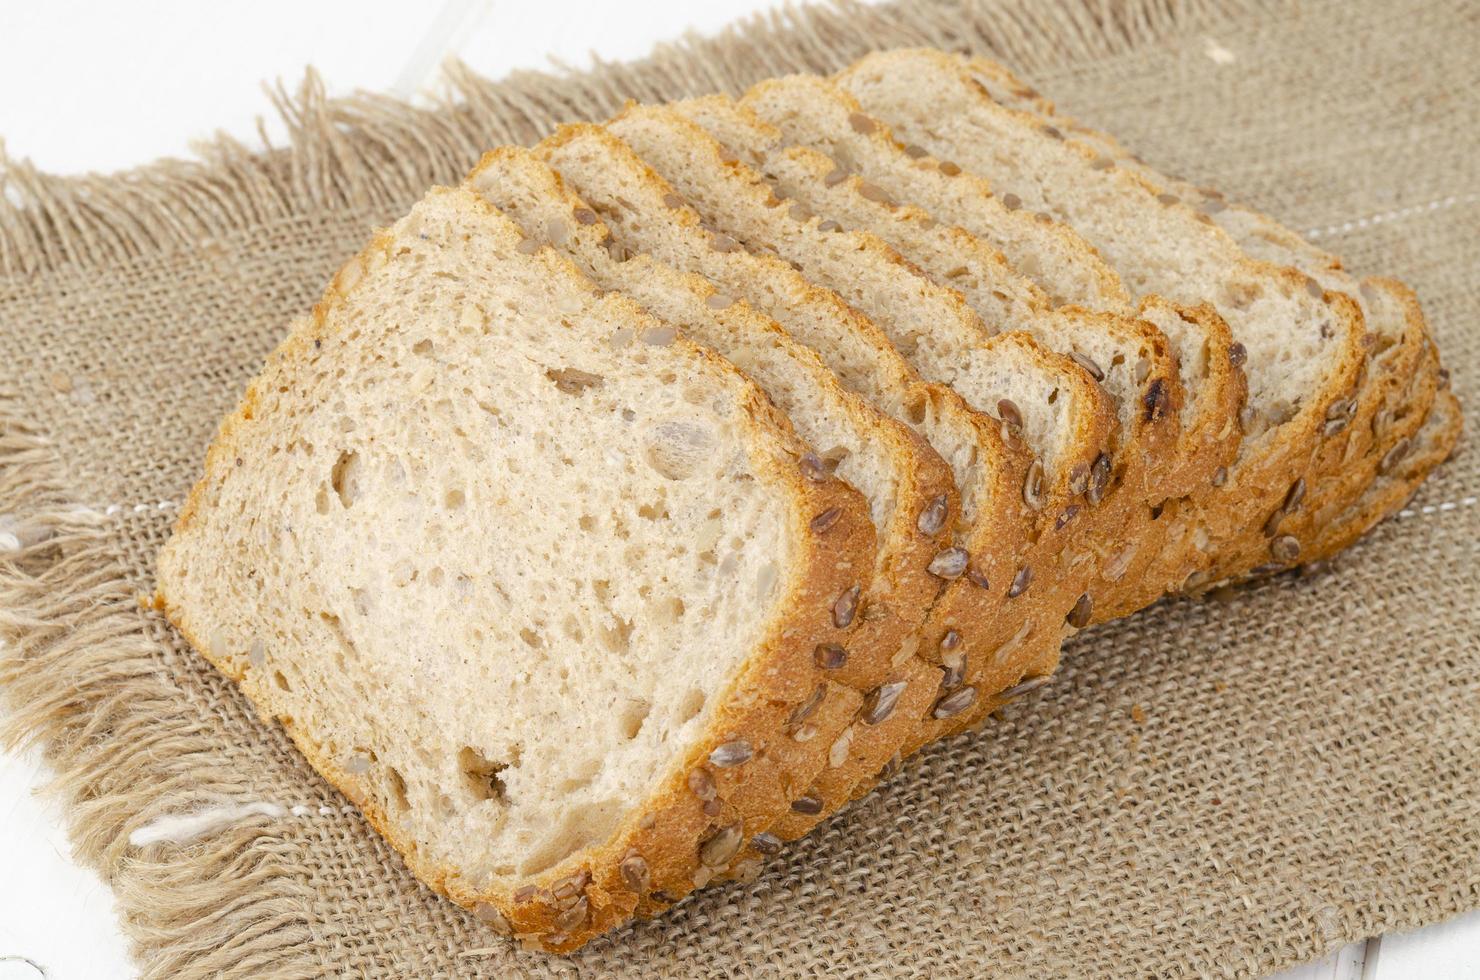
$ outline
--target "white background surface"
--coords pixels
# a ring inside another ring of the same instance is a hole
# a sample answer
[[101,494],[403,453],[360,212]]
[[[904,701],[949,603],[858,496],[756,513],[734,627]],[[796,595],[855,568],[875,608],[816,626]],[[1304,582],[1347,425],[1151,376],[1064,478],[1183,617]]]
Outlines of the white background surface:
[[[359,87],[412,97],[434,85],[442,58],[454,53],[484,74],[496,76],[516,67],[543,67],[548,55],[579,67],[593,50],[606,60],[634,57],[688,27],[710,33],[744,13],[774,5],[763,0],[648,0],[639,4],[578,0],[446,0],[422,3],[361,0],[257,0],[249,5],[182,1],[125,3],[0,0],[0,129],[8,152],[54,172],[110,171],[167,155],[186,156],[191,140],[209,136],[218,126],[248,144],[258,143],[256,118],[267,106],[261,82],[281,77],[291,89],[313,63],[339,94]],[[35,980],[39,972],[20,958],[42,965],[54,980],[111,980],[133,976],[115,922],[111,893],[96,875],[73,864],[56,808],[34,794],[44,775],[30,755],[0,753],[0,980]],[[1480,977],[1480,913],[1447,924],[1348,946],[1322,961],[1284,974],[1279,980],[1448,980]],[[268,137],[281,142],[281,128],[269,119]]]

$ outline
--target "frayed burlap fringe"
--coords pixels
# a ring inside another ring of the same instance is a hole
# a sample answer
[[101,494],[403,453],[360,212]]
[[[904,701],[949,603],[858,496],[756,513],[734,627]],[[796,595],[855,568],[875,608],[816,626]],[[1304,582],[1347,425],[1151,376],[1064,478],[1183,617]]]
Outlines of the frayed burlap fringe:
[[854,0],[760,14],[711,38],[692,37],[660,46],[646,59],[623,64],[599,63],[589,71],[519,72],[493,83],[458,65],[449,65],[444,93],[426,108],[367,93],[328,99],[322,80],[311,70],[295,93],[276,87],[271,99],[289,129],[289,145],[260,154],[225,136],[198,145],[199,161],[167,160],[121,174],[65,177],[44,174],[24,160],[11,160],[0,145],[0,275],[33,274],[73,263],[117,262],[142,253],[198,246],[204,239],[326,207],[404,208],[431,184],[456,180],[484,150],[500,143],[536,141],[561,121],[605,118],[628,99],[661,100],[719,90],[736,91],[761,78],[786,72],[835,70],[871,49],[918,44],[988,53],[1030,72],[1083,59],[1117,54],[1174,32],[1195,30],[1213,21],[1289,4],[1279,0],[962,0],[866,6]]
[[0,554],[0,690],[7,713],[0,728],[0,743],[9,748],[37,746],[56,775],[45,791],[65,801],[75,856],[106,874],[129,913],[124,923],[145,976],[274,976],[274,952],[286,960],[307,937],[309,898],[302,883],[270,865],[269,850],[247,847],[261,831],[242,825],[191,848],[132,850],[129,833],[157,816],[239,797],[234,777],[215,764],[209,731],[170,681],[158,641],[127,582],[109,524],[94,510],[69,504],[53,449],[44,437],[20,418],[17,400],[0,392],[0,511],[20,547]]

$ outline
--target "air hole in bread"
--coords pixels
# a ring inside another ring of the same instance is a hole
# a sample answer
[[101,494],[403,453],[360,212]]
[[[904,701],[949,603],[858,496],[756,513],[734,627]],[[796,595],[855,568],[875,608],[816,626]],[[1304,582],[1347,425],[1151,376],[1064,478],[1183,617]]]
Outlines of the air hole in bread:
[[412,346],[412,353],[419,355],[429,355],[433,352],[434,346],[433,341],[429,339],[423,339]]
[[457,757],[458,767],[463,776],[465,790],[470,797],[478,801],[491,800],[501,804],[506,802],[506,787],[500,774],[509,767],[507,763],[491,761],[471,746],[464,746],[459,752]]
[[542,635],[538,632],[532,629],[526,627],[520,629],[519,634],[524,643],[533,649],[538,649],[542,648],[544,644]]
[[435,566],[427,572],[427,580],[429,584],[435,587],[440,587],[445,582],[445,571],[439,566]]
[[329,483],[338,496],[343,507],[347,509],[351,507],[358,496],[360,488],[359,483],[360,471],[359,458],[356,452],[341,452],[331,470]]
[[628,698],[623,704],[619,712],[619,722],[622,733],[629,741],[637,738],[651,710],[651,702],[638,698]]
[[465,493],[459,489],[451,489],[446,492],[444,499],[444,503],[447,509],[452,510],[456,510],[462,508],[466,501]]
[[390,801],[396,809],[405,811],[408,807],[407,788],[404,779],[398,770],[393,767],[389,767],[386,772],[386,780],[388,785]]
[[619,616],[613,616],[614,624],[610,627],[604,626],[600,628],[600,637],[603,645],[613,654],[624,653],[630,649],[634,625],[632,621]]
[[578,520],[578,525],[582,531],[589,532],[595,531],[597,524],[596,518],[589,514],[582,514]]
[[679,726],[698,716],[705,704],[706,696],[703,691],[697,688],[692,688],[684,697],[679,705],[675,720]]

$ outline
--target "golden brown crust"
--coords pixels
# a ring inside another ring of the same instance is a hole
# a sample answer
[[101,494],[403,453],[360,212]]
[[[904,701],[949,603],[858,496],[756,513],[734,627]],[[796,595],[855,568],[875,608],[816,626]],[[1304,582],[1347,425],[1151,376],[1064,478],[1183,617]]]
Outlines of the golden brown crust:
[[[841,481],[807,479],[796,462],[805,450],[790,434],[790,427],[759,390],[724,360],[679,338],[696,365],[718,377],[742,398],[752,425],[755,466],[792,500],[792,533],[801,544],[793,590],[784,598],[769,638],[718,696],[708,736],[693,746],[605,844],[567,859],[535,879],[536,893],[516,902],[512,891],[480,891],[455,877],[455,869],[430,864],[354,775],[346,772],[289,715],[284,726],[317,769],[347,795],[428,884],[513,934],[537,938],[545,948],[566,952],[639,912],[651,912],[674,901],[735,859],[726,842],[705,848],[708,836],[734,826],[746,839],[764,830],[789,804],[789,785],[826,765],[826,746],[857,712],[859,695],[834,684],[811,716],[820,736],[804,743],[786,735],[788,717],[826,679],[811,657],[815,645],[845,638],[832,619],[833,601],[870,571],[875,541],[865,501]],[[310,321],[293,332],[270,358],[264,376],[287,370],[334,326],[329,315],[365,274],[384,262],[392,236],[382,232],[335,276]],[[188,535],[200,516],[205,488],[234,469],[239,436],[254,422],[255,384],[222,428],[207,455],[207,469],[177,523],[177,535]],[[218,660],[193,629],[191,612],[173,604],[167,573],[160,583],[159,600],[169,617],[205,657]],[[708,766],[709,755],[722,744],[746,738],[755,754],[742,765],[720,769]],[[234,677],[265,716],[284,716],[275,694],[251,675]],[[652,890],[640,900],[626,884],[620,866],[635,853],[646,861]],[[597,302],[629,323],[648,319],[632,302],[610,294]],[[546,248],[528,260],[546,263],[552,277],[579,277],[573,266]],[[708,770],[714,786],[713,801],[703,800],[688,787],[690,772]],[[839,515],[822,535],[810,528],[815,515],[836,508]],[[517,233],[501,221],[499,233],[513,242]],[[469,194],[466,206],[494,214]]]

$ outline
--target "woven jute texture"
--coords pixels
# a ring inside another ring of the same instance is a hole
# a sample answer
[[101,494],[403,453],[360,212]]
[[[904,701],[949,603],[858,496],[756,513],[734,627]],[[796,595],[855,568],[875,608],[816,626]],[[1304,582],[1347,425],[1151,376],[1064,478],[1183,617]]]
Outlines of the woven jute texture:
[[[387,846],[214,671],[137,601],[215,427],[293,315],[309,307],[334,268],[437,181],[454,181],[491,144],[537,139],[561,119],[601,118],[629,97],[650,100],[739,87],[780,71],[834,69],[872,48],[923,43],[998,56],[1029,75],[1075,116],[1116,133],[1154,164],[1259,206],[1343,255],[1356,272],[1396,274],[1416,286],[1462,399],[1480,391],[1480,179],[1475,166],[1480,105],[1480,8],[1469,0],[1207,4],[1169,0],[963,0],[892,7],[809,8],[587,74],[527,74],[494,83],[452,68],[445,104],[416,108],[373,96],[329,102],[314,80],[278,98],[294,141],[264,156],[218,141],[198,159],[105,178],[56,179],[8,162],[0,218],[0,530],[22,544],[0,561],[0,629],[9,739],[43,746],[80,855],[108,876],[146,977],[761,976],[1258,976],[1367,935],[1427,924],[1480,905],[1480,463],[1465,453],[1436,472],[1411,504],[1321,575],[1270,580],[1221,602],[1170,602],[1075,639],[1058,681],[977,733],[925,750],[885,786],[776,859],[757,882],[706,890],[662,919],[622,929],[566,960],[516,949],[419,885]],[[129,832],[163,815],[258,800],[307,811],[247,818],[188,847],[130,847]]]

